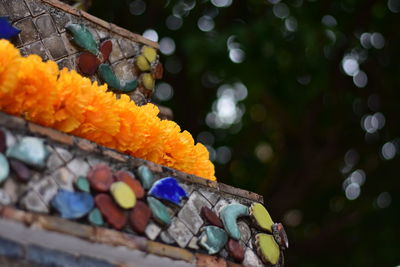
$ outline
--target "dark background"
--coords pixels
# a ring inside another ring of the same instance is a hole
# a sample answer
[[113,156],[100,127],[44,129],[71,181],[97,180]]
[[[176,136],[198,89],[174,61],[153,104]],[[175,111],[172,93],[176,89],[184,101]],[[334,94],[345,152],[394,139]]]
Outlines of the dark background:
[[286,254],[286,266],[395,266],[400,264],[399,198],[400,184],[399,176],[400,122],[399,90],[400,0],[379,1],[367,0],[293,0],[289,1],[269,0],[211,0],[150,1],[138,0],[93,0],[88,12],[137,33],[153,38],[158,36],[165,68],[164,83],[158,83],[155,102],[173,109],[176,122],[209,148],[219,181],[262,194],[267,208],[275,221],[283,221],[290,240],[290,248]]

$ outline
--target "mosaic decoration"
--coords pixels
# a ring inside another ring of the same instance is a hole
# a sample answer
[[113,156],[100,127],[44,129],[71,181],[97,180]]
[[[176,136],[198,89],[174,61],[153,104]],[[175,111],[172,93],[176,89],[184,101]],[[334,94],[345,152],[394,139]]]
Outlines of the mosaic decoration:
[[153,196],[157,198],[166,200],[174,204],[178,205],[180,204],[182,199],[187,197],[187,194],[183,188],[178,184],[177,180],[171,177],[166,177],[155,182],[150,189],[148,193]]
[[49,154],[49,152],[44,145],[42,140],[30,137],[25,137],[18,143],[7,150],[7,156],[11,158],[16,159],[28,165],[33,167],[42,168],[45,166],[45,162]]
[[273,264],[277,264],[280,256],[280,251],[279,247],[273,237],[273,236],[266,234],[261,233],[256,235],[256,243],[258,252],[264,261]]
[[202,231],[203,231],[199,239],[199,244],[206,249],[208,253],[212,255],[217,253],[224,247],[228,240],[228,236],[226,232],[222,229],[218,227],[214,226],[207,226],[205,227],[204,227]]
[[225,206],[220,213],[220,216],[226,230],[231,238],[238,240],[241,238],[241,235],[237,222],[238,217],[245,216],[249,215],[248,207],[241,204],[231,204],[226,206]]
[[263,230],[267,231],[272,234],[272,228],[273,222],[270,215],[266,209],[262,204],[258,203],[253,203],[250,208],[250,215],[258,226],[260,228]]
[[154,182],[154,177],[152,173],[148,167],[143,165],[138,168],[138,174],[139,178],[141,181],[144,189],[150,189],[150,188]]
[[125,225],[127,222],[127,217],[123,210],[119,207],[118,206],[108,194],[102,193],[100,194],[99,194],[95,197],[95,201],[96,207],[100,210],[101,214],[105,217],[106,221],[114,228],[118,230],[122,229]]
[[129,218],[132,229],[136,232],[140,234],[144,234],[147,226],[149,222],[152,215],[152,213],[150,209],[147,204],[141,201],[138,201],[130,214]]
[[103,41],[100,45],[100,49],[97,47],[99,46],[92,34],[84,25],[74,24],[67,24],[66,28],[73,36],[73,40],[78,46],[88,51],[80,54],[77,60],[77,64],[81,72],[86,75],[91,76],[98,70],[99,74],[103,81],[107,83],[109,87],[125,93],[133,92],[138,86],[138,82],[135,80],[128,81],[120,79],[115,75],[111,67],[107,62],[112,49],[112,42],[109,40]]
[[4,181],[4,180],[8,178],[10,170],[9,164],[5,156],[1,153],[0,154],[0,183]]
[[[110,54],[112,53],[113,45],[111,40],[105,40],[99,45],[93,36],[90,30],[83,25],[70,23],[64,27],[72,34],[74,43],[82,49],[86,50],[77,57],[77,66],[82,73],[88,76],[92,76],[97,72],[103,81],[107,83],[109,87],[123,93],[129,93],[134,91],[139,85],[137,79],[129,80],[125,80],[120,78],[116,75],[108,62]],[[155,49],[148,46],[144,46],[141,51],[141,54],[136,57],[136,66],[139,71],[143,72],[139,77],[144,88],[150,91],[154,91],[155,79],[161,79],[163,72],[162,65],[159,63],[156,65],[157,54]],[[130,71],[134,71],[133,65]],[[153,68],[155,71],[151,72]]]
[[110,191],[115,201],[120,207],[125,209],[129,209],[134,207],[136,203],[136,197],[133,191],[132,190],[126,183],[122,182],[116,182],[111,185]]
[[[288,247],[288,240],[282,224],[273,222],[264,206],[258,202],[244,203],[228,202],[231,200],[218,197],[218,194],[192,189],[175,178],[157,176],[145,165],[130,169],[124,169],[101,162],[93,162],[89,165],[81,158],[76,158],[66,150],[58,147],[45,145],[41,138],[26,136],[11,143],[12,138],[9,133],[0,130],[0,146],[3,142],[3,151],[12,151],[24,144],[25,153],[30,155],[29,165],[19,161],[24,166],[18,175],[26,178],[17,181],[24,184],[35,174],[48,170],[53,170],[51,176],[45,176],[35,182],[28,182],[32,187],[18,200],[21,207],[33,212],[51,213],[52,209],[63,218],[76,219],[98,227],[108,227],[121,231],[126,231],[168,244],[229,259],[245,265],[254,266],[260,260],[267,264],[281,266],[283,256],[281,251]],[[16,177],[21,167],[10,168],[3,181],[4,185],[14,180],[10,176]],[[4,165],[16,160],[3,155],[3,160],[0,164]],[[0,201],[11,202],[3,192],[0,186]],[[39,169],[31,162],[39,162],[46,167]],[[35,145],[26,147],[26,140]],[[39,147],[42,153],[32,153]],[[66,160],[65,164],[57,162]]]
[[90,194],[82,192],[72,192],[64,190],[59,190],[57,194],[53,198],[51,202],[52,206],[60,213],[61,217],[69,219],[77,219],[82,217],[89,213],[92,209],[94,205],[93,198]]
[[99,209],[97,208],[95,208],[89,213],[88,218],[89,222],[94,225],[99,226],[103,226],[104,224],[104,220],[102,215]]
[[8,19],[8,17],[0,16],[0,39],[5,39],[10,40],[17,35],[22,31],[18,29],[11,25]]
[[170,216],[166,207],[163,203],[156,199],[152,197],[148,197],[147,200],[148,203],[154,219],[158,222],[163,225],[170,225],[171,223],[171,216]]

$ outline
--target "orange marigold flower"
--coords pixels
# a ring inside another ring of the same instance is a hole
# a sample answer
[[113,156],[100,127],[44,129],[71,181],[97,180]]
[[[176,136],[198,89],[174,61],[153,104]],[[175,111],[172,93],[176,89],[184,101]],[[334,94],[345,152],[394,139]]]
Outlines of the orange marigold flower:
[[213,165],[210,161],[207,149],[201,144],[196,144],[188,131],[182,131],[174,121],[161,120],[158,116],[159,110],[153,103],[138,107],[126,94],[117,99],[114,93],[107,91],[107,84],[99,85],[80,75],[76,72],[65,69],[59,71],[56,63],[52,61],[43,62],[39,56],[31,55],[25,58],[21,57],[18,50],[6,40],[0,40],[0,110],[16,115],[21,115],[31,121],[88,139],[97,143],[137,157],[142,158],[211,180],[215,180]]
[[18,75],[17,75],[19,67],[20,61],[20,55],[19,50],[14,47],[10,42],[4,40],[0,40],[0,50],[2,53],[0,57],[0,107],[3,111],[12,101],[12,97],[11,92],[14,90],[18,80]]

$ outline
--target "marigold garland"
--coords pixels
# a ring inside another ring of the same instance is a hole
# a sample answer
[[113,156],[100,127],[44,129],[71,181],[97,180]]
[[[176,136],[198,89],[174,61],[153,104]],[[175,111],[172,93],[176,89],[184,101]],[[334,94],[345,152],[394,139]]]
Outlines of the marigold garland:
[[215,180],[213,164],[209,161],[209,154],[206,148],[200,143],[195,144],[190,132],[182,131],[174,121],[160,120],[157,116],[159,109],[153,104],[138,106],[126,95],[121,95],[120,99],[116,99],[115,94],[107,91],[107,84],[99,85],[73,71],[65,69],[59,70],[57,64],[52,61],[43,62],[39,56],[33,54],[23,58],[17,49],[9,42],[5,40],[0,40],[0,110],[18,116],[24,116],[27,120],[68,133],[88,139],[97,143],[131,155],[152,161],[166,166],[211,180]]

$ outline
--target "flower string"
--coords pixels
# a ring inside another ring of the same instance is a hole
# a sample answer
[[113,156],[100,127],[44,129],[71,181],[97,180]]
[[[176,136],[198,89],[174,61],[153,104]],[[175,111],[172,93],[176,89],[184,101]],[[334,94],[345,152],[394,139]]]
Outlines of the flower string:
[[30,121],[84,138],[121,152],[211,180],[216,180],[214,173],[214,167],[209,158],[209,154],[206,148],[200,143],[195,143],[190,133],[186,131],[181,132],[180,127],[172,121],[158,119],[159,108],[152,104],[137,106],[126,94],[117,99],[115,94],[107,91],[107,84],[99,85],[80,75],[76,71],[65,69],[59,70],[57,64],[53,61],[43,62],[38,55],[21,56],[18,49],[6,40],[0,40],[0,110],[16,116],[21,116]]

